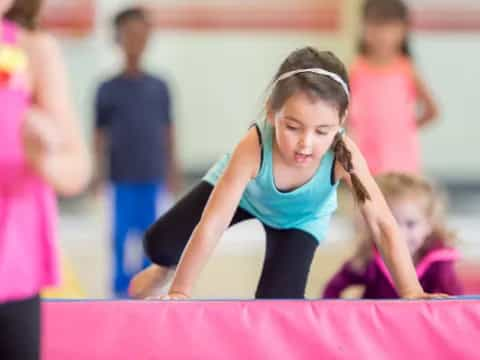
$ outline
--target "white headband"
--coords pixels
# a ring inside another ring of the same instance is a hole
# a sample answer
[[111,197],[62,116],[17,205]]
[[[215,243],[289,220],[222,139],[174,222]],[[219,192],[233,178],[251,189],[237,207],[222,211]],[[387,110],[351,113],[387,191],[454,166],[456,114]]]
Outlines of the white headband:
[[327,76],[335,81],[341,85],[348,97],[350,96],[347,84],[345,82],[338,74],[331,72],[321,68],[307,68],[305,69],[299,69],[291,71],[284,73],[278,77],[272,85],[272,90],[276,86],[278,82],[288,78],[294,75],[301,73],[309,72]]

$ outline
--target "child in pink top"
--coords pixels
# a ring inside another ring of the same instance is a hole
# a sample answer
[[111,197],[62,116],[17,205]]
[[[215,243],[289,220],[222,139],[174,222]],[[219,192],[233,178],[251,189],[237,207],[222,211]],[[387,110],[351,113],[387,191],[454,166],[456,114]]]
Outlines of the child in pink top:
[[68,95],[63,64],[57,45],[50,37],[38,31],[24,31],[12,22],[5,20],[4,16],[9,7],[14,5],[9,16],[16,20],[26,20],[35,15],[30,12],[31,6],[40,5],[40,1],[22,1],[0,0],[0,103],[2,110],[0,114],[0,133],[2,137],[0,153],[0,336],[2,340],[0,346],[0,359],[36,359],[39,355],[39,292],[44,286],[57,284],[59,278],[56,251],[56,227],[57,211],[54,190],[66,195],[78,193],[88,181],[89,165],[85,144],[81,140]]
[[360,46],[360,55],[353,64],[350,71],[350,79],[352,94],[349,122],[349,130],[366,159],[372,173],[377,174],[389,171],[401,171],[418,173],[421,169],[418,130],[436,117],[437,112],[434,100],[418,75],[411,60],[408,44],[408,10],[401,0],[367,0],[363,12],[364,28],[363,36]]

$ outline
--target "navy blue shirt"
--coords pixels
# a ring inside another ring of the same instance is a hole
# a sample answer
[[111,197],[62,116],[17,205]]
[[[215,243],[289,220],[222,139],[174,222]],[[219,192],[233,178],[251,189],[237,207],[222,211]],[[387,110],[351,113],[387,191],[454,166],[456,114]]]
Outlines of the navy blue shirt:
[[170,99],[168,87],[164,81],[160,79],[147,74],[142,74],[136,77],[117,76],[101,84],[97,92],[95,108],[95,116],[96,128],[104,130],[107,136],[109,147],[109,174],[111,182],[142,183],[155,183],[162,182],[166,174],[167,155],[168,151],[166,142],[167,134],[171,122]]

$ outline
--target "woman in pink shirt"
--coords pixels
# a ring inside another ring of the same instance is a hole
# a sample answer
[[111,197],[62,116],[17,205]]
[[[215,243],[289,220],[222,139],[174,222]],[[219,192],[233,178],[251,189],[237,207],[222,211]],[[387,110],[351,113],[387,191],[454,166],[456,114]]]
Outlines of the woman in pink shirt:
[[350,79],[352,94],[349,122],[349,131],[364,155],[373,174],[383,173],[389,171],[398,171],[419,173],[421,169],[418,130],[433,120],[437,114],[436,104],[414,67],[408,45],[409,19],[407,6],[400,0],[366,0],[363,13],[364,29],[359,49],[360,53],[350,69]]
[[0,0],[0,133],[2,137],[0,152],[0,339],[0,359],[37,359],[39,355],[40,306],[39,293],[43,287],[57,284],[59,278],[56,254],[56,227],[57,213],[55,192],[65,195],[72,195],[81,191],[89,178],[90,166],[85,145],[81,138],[68,93],[64,65],[56,41],[40,31],[23,30],[6,18],[32,28],[41,3],[41,0]]

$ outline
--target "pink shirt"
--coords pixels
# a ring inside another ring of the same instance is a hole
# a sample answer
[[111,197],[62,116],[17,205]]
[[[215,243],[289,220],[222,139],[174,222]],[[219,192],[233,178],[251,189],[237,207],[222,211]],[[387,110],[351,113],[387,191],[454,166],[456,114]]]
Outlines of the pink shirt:
[[416,104],[416,88],[413,68],[409,58],[400,57],[390,65],[384,67],[380,67],[370,64],[364,57],[359,57],[351,67],[350,78],[352,97],[349,120],[349,131],[366,159],[370,169],[374,175],[389,171],[420,172],[419,144],[415,110]]
[[5,20],[1,25],[0,64],[0,132],[1,136],[0,161],[0,302],[22,299],[37,294],[43,286],[57,285],[59,276],[56,253],[56,230],[57,208],[55,196],[51,188],[42,181],[26,164],[20,137],[21,123],[30,104],[31,95],[26,86],[25,80],[27,61],[26,55],[16,43],[17,27]]

